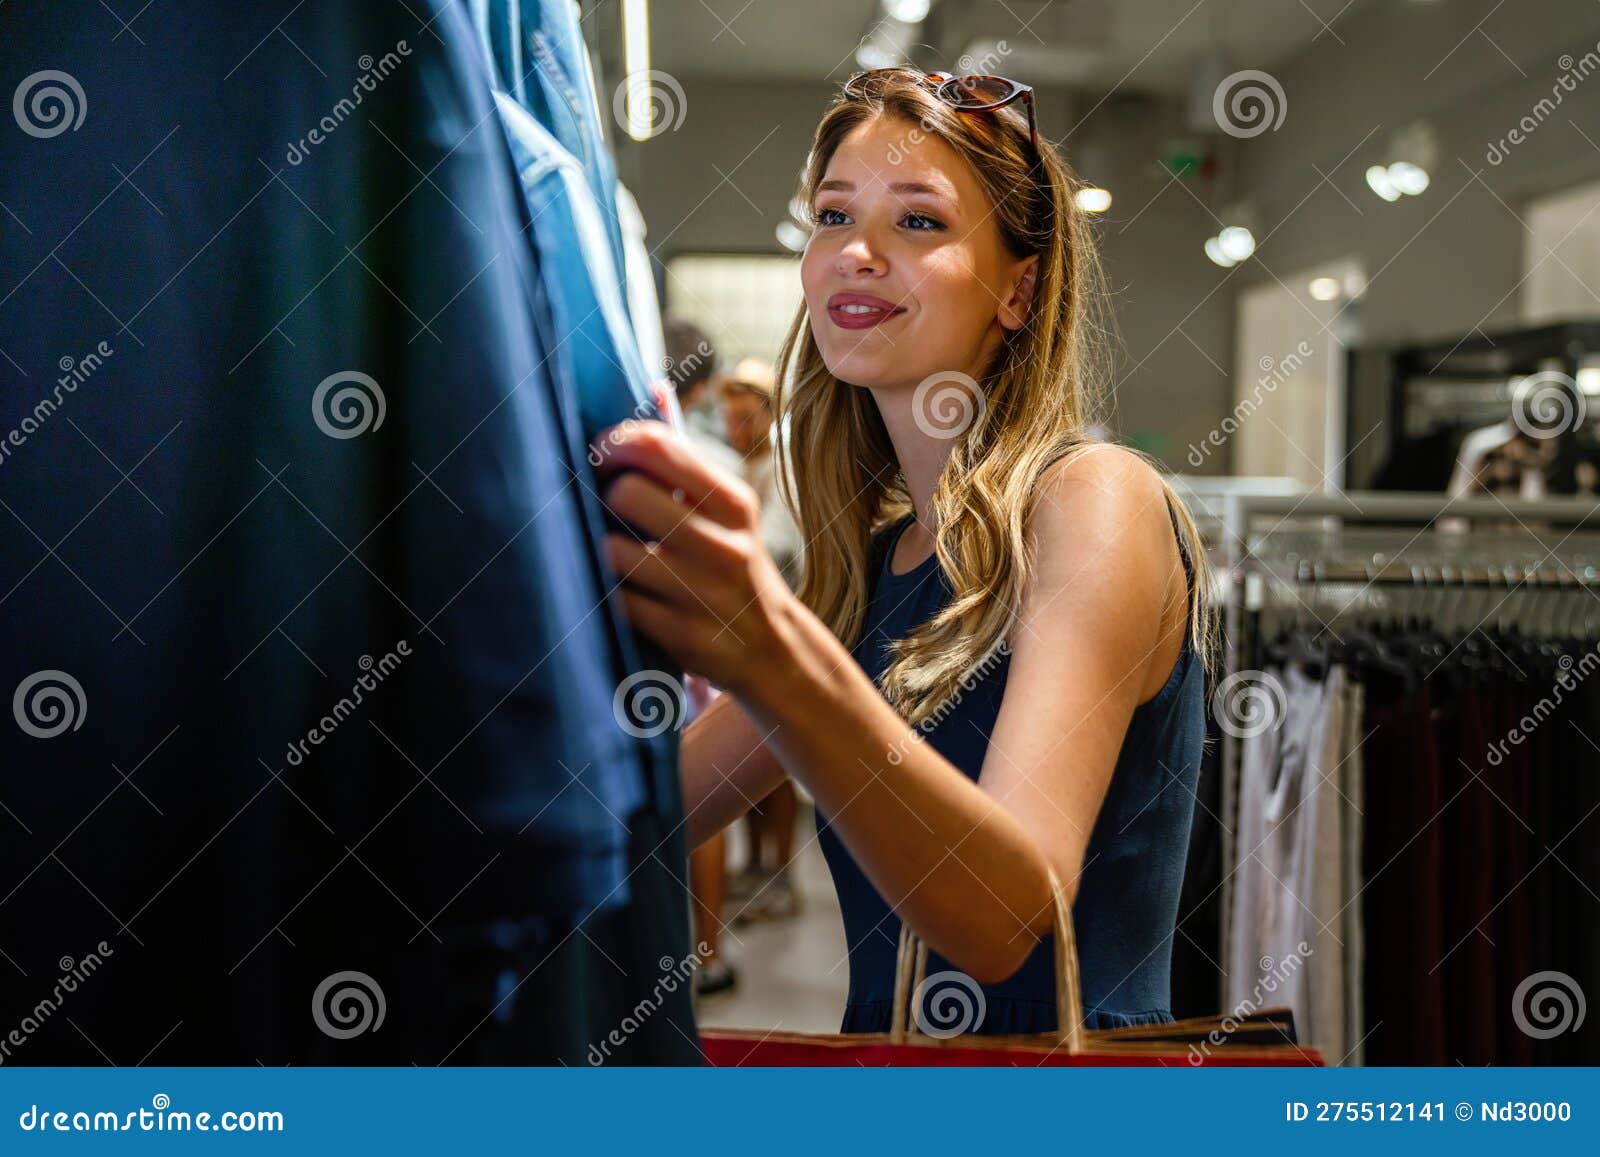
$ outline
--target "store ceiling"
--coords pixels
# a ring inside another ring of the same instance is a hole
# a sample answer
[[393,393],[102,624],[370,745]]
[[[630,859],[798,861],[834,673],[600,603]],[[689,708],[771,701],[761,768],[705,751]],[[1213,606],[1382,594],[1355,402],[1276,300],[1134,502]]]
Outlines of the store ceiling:
[[[934,0],[919,41],[927,47],[925,65],[952,65],[964,54],[994,53],[997,71],[1033,81],[1095,91],[1178,93],[1189,83],[1191,66],[1209,49],[1225,40],[1231,66],[1269,68],[1313,42],[1339,35],[1341,26],[1373,0]],[[856,46],[882,15],[881,0],[658,0],[650,7],[653,66],[678,76],[795,80],[840,79],[854,71]]]

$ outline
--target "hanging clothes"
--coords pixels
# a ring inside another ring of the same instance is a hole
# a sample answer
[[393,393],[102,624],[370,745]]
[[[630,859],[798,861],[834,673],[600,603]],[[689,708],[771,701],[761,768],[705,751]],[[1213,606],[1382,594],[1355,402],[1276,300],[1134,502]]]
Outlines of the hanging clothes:
[[650,388],[650,376],[639,354],[601,207],[578,161],[512,97],[502,92],[494,96],[528,208],[529,235],[538,254],[537,266],[554,323],[549,338],[553,353],[579,399],[585,436],[592,441],[608,426],[626,418],[659,417]]
[[[132,54],[68,51],[70,16],[38,13],[0,38],[7,76],[61,59],[92,100],[80,131],[10,143],[19,162],[0,168],[6,246],[21,279],[0,307],[0,349],[19,370],[8,399],[48,395],[64,356],[110,347],[61,407],[4,461],[0,682],[10,691],[41,671],[70,674],[88,708],[78,727],[47,740],[0,728],[6,831],[0,842],[0,943],[31,978],[105,940],[116,953],[74,999],[72,1022],[55,1017],[28,1041],[29,1063],[301,1064],[580,1063],[688,946],[680,808],[670,744],[619,728],[612,704],[638,653],[607,593],[601,506],[582,479],[587,446],[572,381],[551,367],[552,306],[523,232],[527,217],[473,29],[454,2],[291,12],[277,38],[254,6],[192,5],[181,20],[141,25],[148,47]],[[695,1060],[687,985],[677,986],[612,1060]],[[326,980],[350,971],[382,993],[382,1031],[330,1036],[311,1005]],[[388,62],[347,119],[332,118],[364,53]],[[0,1016],[14,1025],[41,994],[19,977],[0,986]]]
[[660,302],[656,289],[651,256],[645,244],[647,233],[645,220],[633,194],[619,182],[617,189],[617,208],[624,246],[625,292],[641,358],[653,381],[662,378],[670,364],[666,355]]
[[497,90],[507,94],[581,164],[595,198],[615,267],[612,281],[618,285],[626,283],[625,245],[618,215],[616,165],[605,138],[604,119],[591,62],[578,21],[578,6],[570,0],[472,0],[472,16],[495,73]]
[[[1303,1038],[1335,1055],[1317,992],[1318,962],[1341,956],[1344,970],[1344,1040],[1355,1063],[1451,1065],[1591,1063],[1600,1058],[1600,1034],[1570,1013],[1558,1028],[1542,1032],[1579,998],[1600,985],[1599,941],[1586,914],[1600,889],[1600,768],[1590,736],[1600,721],[1600,656],[1593,639],[1570,625],[1538,637],[1466,614],[1459,624],[1424,621],[1290,625],[1274,641],[1255,640],[1244,657],[1284,686],[1281,724],[1240,742],[1238,842],[1228,962],[1233,1000],[1260,980],[1252,954],[1286,943],[1283,923],[1314,929],[1323,923],[1329,884],[1344,918],[1341,951],[1318,946],[1303,974],[1314,991],[1291,995]],[[1328,683],[1342,670],[1346,685],[1338,775],[1324,780],[1344,793],[1342,853],[1318,838],[1322,828],[1301,757],[1326,739],[1329,704],[1304,672],[1272,666],[1272,655],[1311,652],[1310,637],[1326,638],[1338,631],[1348,637],[1329,649]],[[1519,597],[1497,595],[1497,618],[1514,617]],[[1588,591],[1568,596],[1587,610]]]
[[1281,720],[1243,739],[1237,843],[1240,859],[1233,887],[1234,912],[1229,950],[1227,1007],[1252,1009],[1282,1003],[1292,1007],[1300,1037],[1317,1044],[1331,1063],[1341,1063],[1347,1056],[1344,915],[1345,816],[1349,806],[1343,782],[1347,698],[1345,670],[1336,665],[1317,678],[1295,665],[1263,672],[1261,683],[1281,706]]

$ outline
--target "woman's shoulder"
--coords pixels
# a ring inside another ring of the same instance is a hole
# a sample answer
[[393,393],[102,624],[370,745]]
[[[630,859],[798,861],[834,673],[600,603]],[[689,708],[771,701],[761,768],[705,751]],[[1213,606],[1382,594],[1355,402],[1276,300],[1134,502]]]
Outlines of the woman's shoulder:
[[1055,524],[1106,523],[1112,526],[1169,528],[1168,489],[1158,470],[1140,454],[1114,443],[1096,443],[1074,450],[1053,462],[1042,474],[1035,504],[1037,528],[1043,537]]
[[1061,611],[1064,606],[1084,606],[1104,627],[1124,621],[1135,634],[1153,619],[1174,628],[1185,602],[1180,593],[1183,580],[1181,547],[1169,501],[1169,488],[1158,471],[1141,455],[1114,444],[1097,443],[1075,451],[1043,472],[1028,533],[1038,588],[1035,605]]

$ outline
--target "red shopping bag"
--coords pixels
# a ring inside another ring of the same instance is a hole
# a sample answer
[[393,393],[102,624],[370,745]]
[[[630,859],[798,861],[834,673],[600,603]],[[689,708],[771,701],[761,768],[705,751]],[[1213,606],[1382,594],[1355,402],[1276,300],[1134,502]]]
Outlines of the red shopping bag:
[[1325,1063],[1318,1050],[1295,1043],[1292,1016],[1287,1009],[1269,1009],[1243,1016],[1195,1018],[1164,1025],[1108,1030],[1084,1029],[1075,934],[1065,894],[1053,872],[1057,1031],[1052,1033],[1018,1036],[932,1036],[922,1032],[910,1009],[926,975],[927,947],[902,924],[890,1032],[867,1034],[815,1034],[735,1029],[702,1030],[701,1049],[708,1064],[721,1067],[758,1066],[1047,1066],[1058,1067],[1103,1066],[1190,1067],[1249,1066],[1320,1067]]

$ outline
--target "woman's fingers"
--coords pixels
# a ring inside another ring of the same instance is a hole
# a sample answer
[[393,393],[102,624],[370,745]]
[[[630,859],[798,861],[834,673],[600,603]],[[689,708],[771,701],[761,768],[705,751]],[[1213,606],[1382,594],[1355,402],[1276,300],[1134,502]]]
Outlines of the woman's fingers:
[[673,608],[648,594],[623,587],[618,593],[622,600],[624,613],[634,628],[668,650],[680,662],[688,663],[685,657],[675,653],[677,613]]
[[625,585],[646,591],[665,602],[676,602],[689,592],[688,585],[677,573],[655,544],[640,542],[622,534],[610,534],[604,537],[604,549],[609,563]]
[[646,474],[668,492],[680,492],[685,506],[725,526],[740,526],[748,516],[744,481],[698,459],[687,442],[663,422],[631,419],[605,431],[594,444],[598,474],[604,481],[632,468]]
[[691,534],[703,528],[705,516],[686,501],[679,501],[652,478],[640,472],[631,471],[615,479],[603,492],[604,503],[614,514],[648,539],[664,542]]

